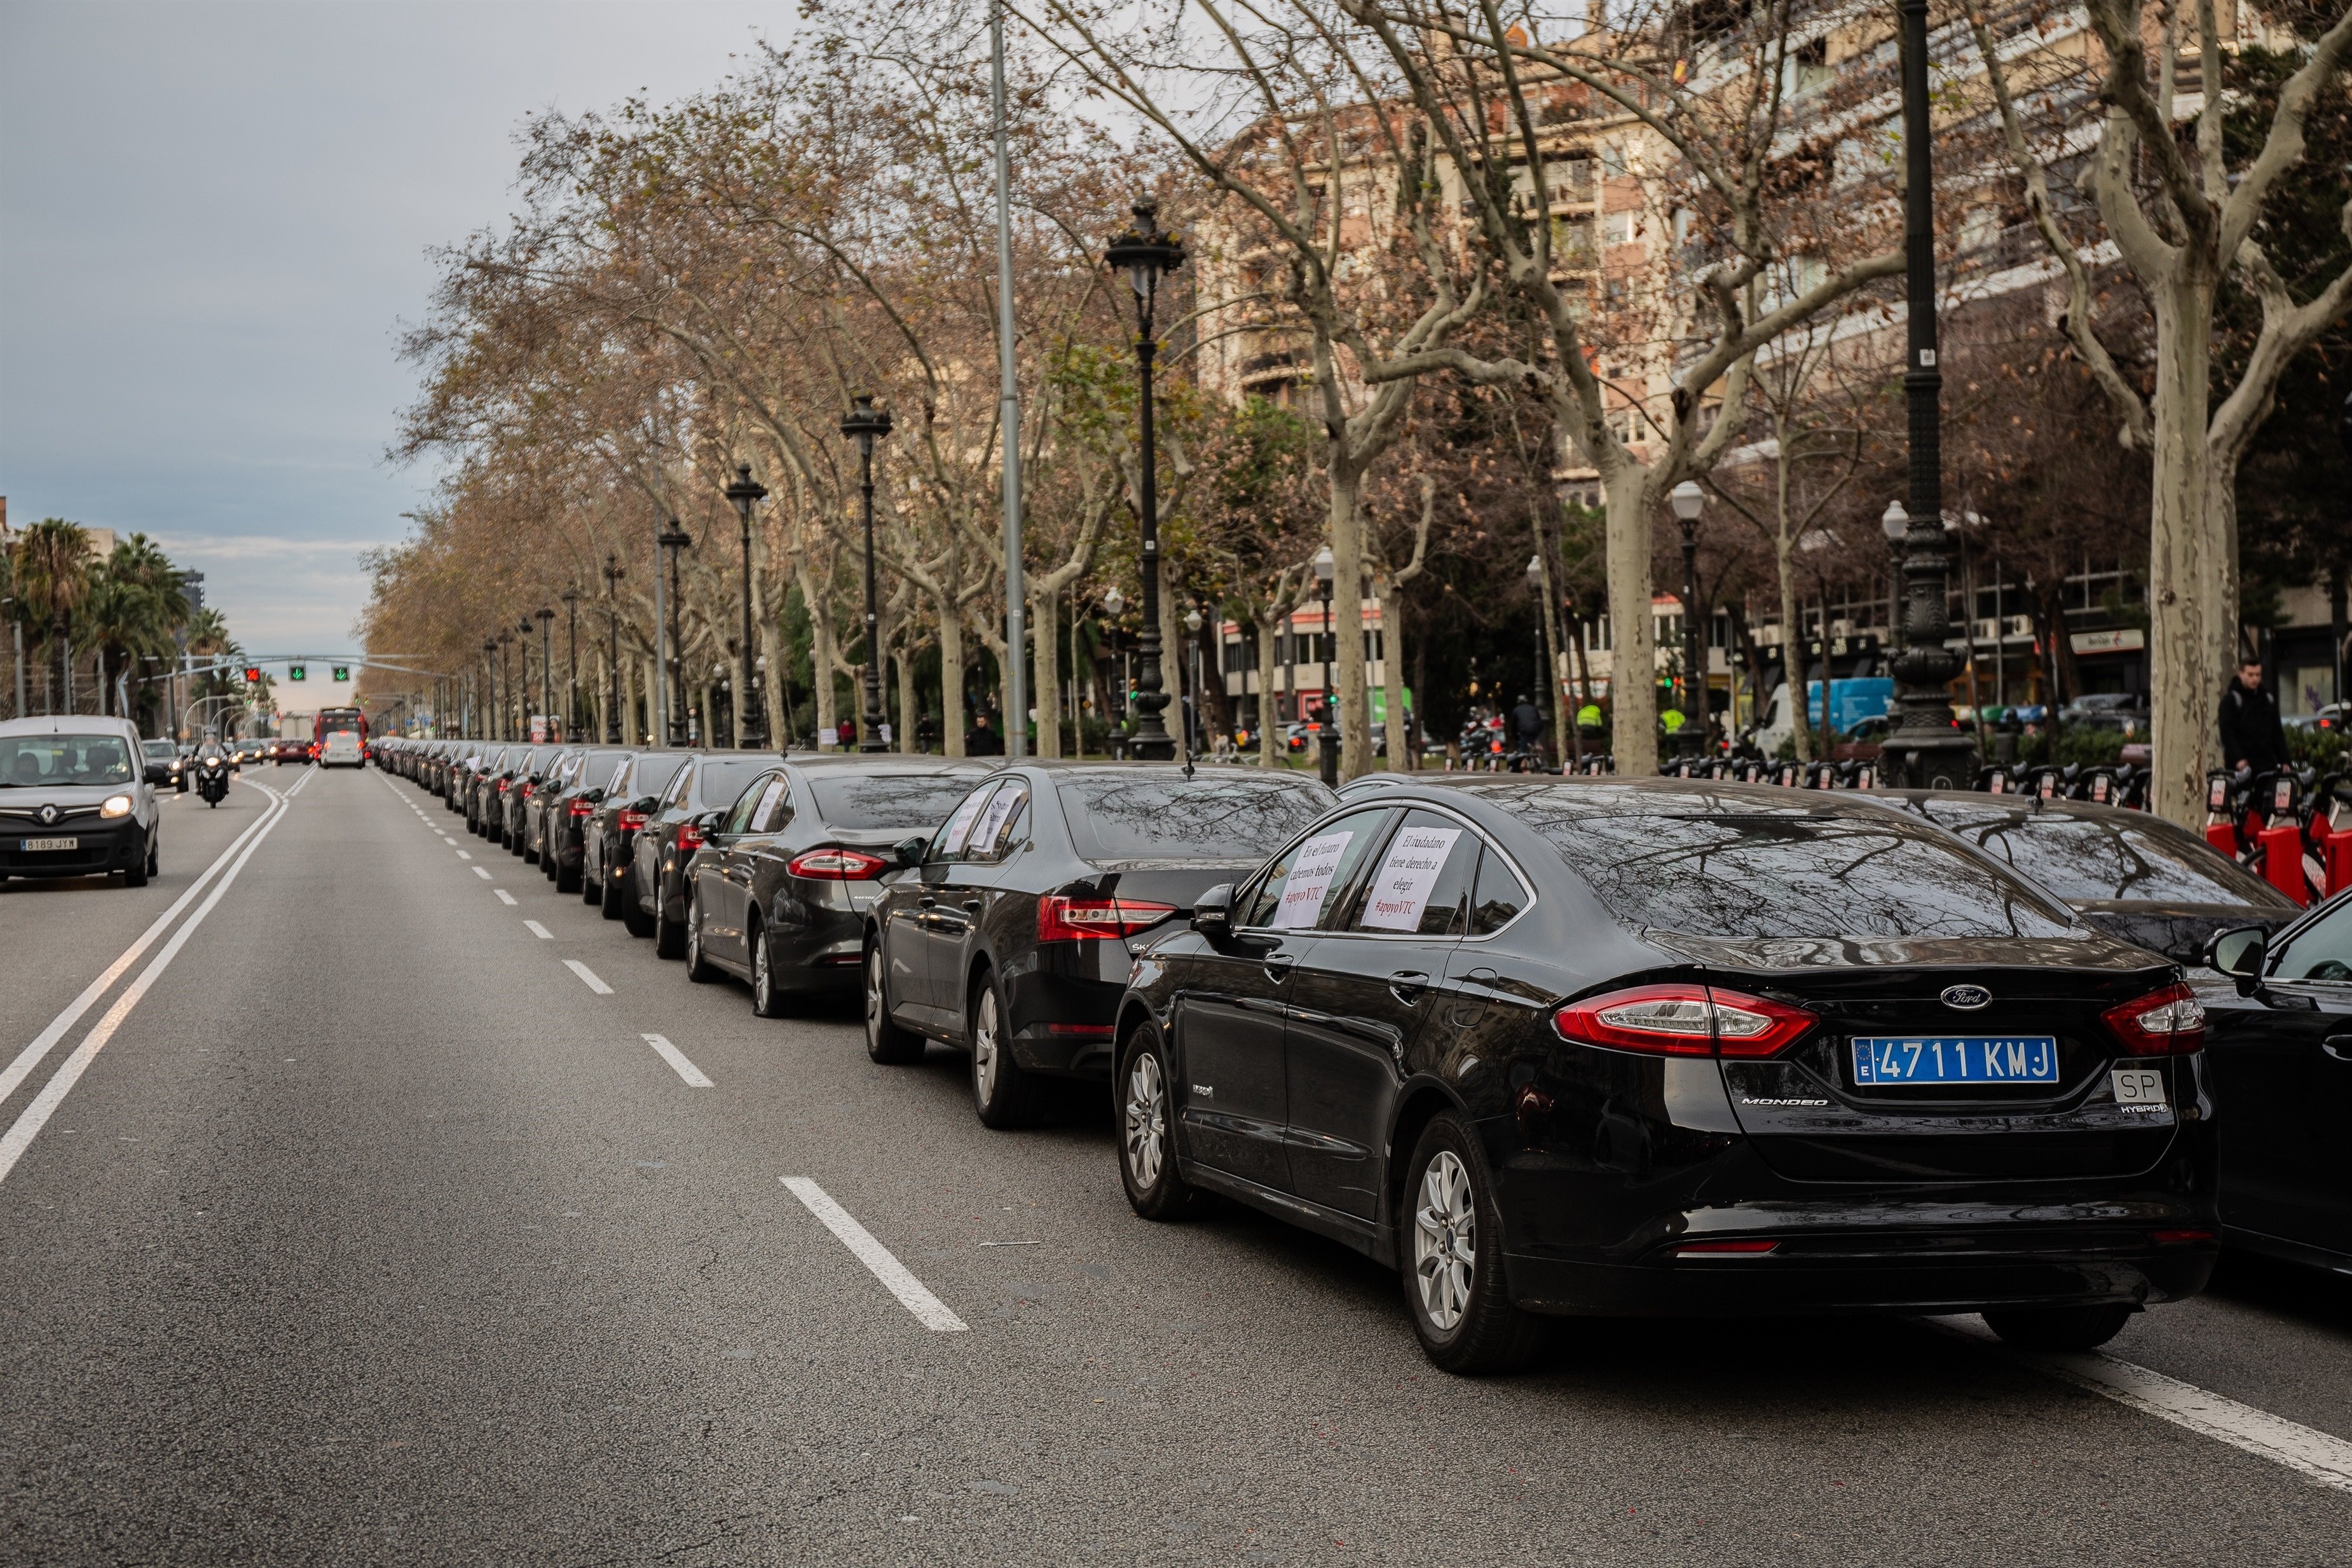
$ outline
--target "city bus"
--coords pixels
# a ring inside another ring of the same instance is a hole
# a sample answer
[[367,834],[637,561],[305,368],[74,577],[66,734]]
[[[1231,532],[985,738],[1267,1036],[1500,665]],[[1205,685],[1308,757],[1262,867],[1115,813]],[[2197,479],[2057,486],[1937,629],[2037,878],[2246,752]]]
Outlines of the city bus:
[[314,722],[313,759],[321,767],[364,765],[368,739],[367,724],[362,711],[356,707],[324,709],[318,714]]

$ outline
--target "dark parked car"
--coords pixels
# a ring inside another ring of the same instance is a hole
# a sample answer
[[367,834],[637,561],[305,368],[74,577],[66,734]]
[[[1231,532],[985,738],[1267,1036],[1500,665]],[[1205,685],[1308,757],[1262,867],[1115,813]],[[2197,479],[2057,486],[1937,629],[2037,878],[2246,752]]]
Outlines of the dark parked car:
[[500,845],[528,862],[533,858],[529,851],[532,800],[564,758],[567,748],[552,744],[528,747],[520,765],[516,768],[502,800],[504,818],[499,836]]
[[1872,798],[1894,802],[1997,856],[2071,905],[2088,925],[2188,966],[2200,965],[2209,938],[2221,930],[2245,925],[2279,926],[2298,914],[2298,906],[2262,878],[2215,851],[2199,836],[2143,810],[2033,796],[1902,790],[1879,792]]
[[2217,1255],[2213,1134],[2198,1006],[2175,966],[2078,923],[2070,909],[1962,841],[1871,800],[1701,780],[1495,780],[1411,785],[1346,804],[1140,955],[1119,1019],[1118,1158],[1130,1203],[1147,1218],[1175,1218],[1204,1189],[1248,1202],[1402,1269],[1414,1326],[1433,1362],[1457,1372],[1512,1365],[1534,1345],[1542,1314],[1980,1311],[2004,1338],[2049,1348],[2102,1343],[2139,1307],[2201,1290]]
[[624,920],[636,904],[629,885],[635,836],[659,805],[659,798],[682,770],[691,755],[682,750],[637,752],[614,779],[583,829],[583,901],[601,905],[605,920]]
[[2343,1155],[2342,1129],[2352,1113],[2352,894],[2340,894],[2273,934],[2252,928],[2218,936],[2209,957],[2234,984],[2204,988],[2210,1070],[2224,1113],[2221,1124],[2221,1211],[2226,1240],[2259,1251],[2352,1274],[2352,1180]]
[[631,845],[630,897],[625,904],[624,919],[632,936],[653,937],[657,955],[667,959],[686,956],[686,865],[702,842],[698,818],[731,805],[753,779],[783,760],[777,753],[712,752],[689,754],[688,764],[671,779]]
[[901,845],[927,843],[990,766],[926,757],[795,758],[755,778],[730,808],[701,819],[702,846],[688,864],[686,923],[688,975],[698,981],[730,973],[751,982],[754,1011],[761,1017],[780,1017],[792,996],[856,991],[870,912],[883,892],[882,877],[902,866]]
[[582,892],[586,831],[591,817],[632,752],[619,747],[594,747],[586,750],[571,768],[570,776],[547,796],[541,858],[542,871],[562,894]]
[[1116,1012],[1132,958],[1148,934],[1189,910],[1198,894],[1256,862],[1267,843],[1287,836],[1333,805],[1336,798],[1309,774],[1216,768],[1189,774],[1169,764],[1070,764],[1016,765],[976,788],[933,836],[918,867],[894,880],[877,907],[866,957],[867,1050],[879,1062],[916,1060],[927,1036],[970,1051],[974,1108],[989,1126],[1016,1126],[1031,1113],[1038,1077],[1109,1078]]

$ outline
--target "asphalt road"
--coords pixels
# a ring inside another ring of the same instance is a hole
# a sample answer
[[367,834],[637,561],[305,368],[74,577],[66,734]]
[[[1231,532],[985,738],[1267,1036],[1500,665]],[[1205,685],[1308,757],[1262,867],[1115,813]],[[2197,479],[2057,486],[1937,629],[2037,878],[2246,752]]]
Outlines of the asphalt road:
[[[994,1134],[971,1115],[957,1056],[897,1070],[869,1064],[849,1013],[759,1021],[740,986],[700,986],[413,789],[375,773],[251,770],[224,807],[168,806],[163,879],[137,892],[95,883],[0,889],[0,1067],[19,1054],[243,832],[248,856],[206,915],[213,882],[0,1103],[20,1155],[0,1185],[0,1561],[10,1564],[726,1563],[2091,1563],[2340,1564],[2352,1558],[2352,1490],[2081,1387],[1942,1326],[1902,1322],[1569,1325],[1539,1371],[1509,1379],[1456,1381],[1422,1361],[1392,1276],[1340,1249],[1238,1212],[1174,1228],[1135,1219],[1119,1196],[1107,1114],[1075,1105],[1055,1127]],[[2352,1288],[2307,1274],[2232,1262],[2211,1297],[2137,1319],[2110,1353],[2336,1442],[2352,1441]],[[967,1327],[927,1329],[784,1183],[813,1179]],[[711,1086],[697,1087],[646,1042],[661,1035]],[[179,941],[127,1012],[117,998]]]

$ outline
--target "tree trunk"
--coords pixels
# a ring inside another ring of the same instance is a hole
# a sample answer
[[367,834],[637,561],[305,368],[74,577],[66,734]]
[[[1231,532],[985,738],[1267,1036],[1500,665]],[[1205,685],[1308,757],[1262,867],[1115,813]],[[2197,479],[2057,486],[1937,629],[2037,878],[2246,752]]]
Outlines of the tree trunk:
[[898,702],[898,711],[894,736],[898,752],[911,755],[918,751],[917,725],[919,697],[916,676],[916,660],[918,646],[915,626],[910,616],[905,627],[907,635],[895,660]]
[[951,758],[965,757],[965,661],[964,629],[955,606],[943,598],[939,601],[941,661],[941,734],[943,755]]
[[1376,573],[1372,583],[1382,640],[1383,693],[1385,707],[1384,730],[1389,771],[1409,771],[1415,764],[1405,716],[1402,622],[1402,595],[1390,573]]
[[1367,666],[1362,634],[1365,555],[1360,510],[1361,466],[1354,461],[1341,462],[1335,451],[1330,468],[1330,531],[1335,567],[1331,596],[1332,623],[1323,629],[1335,639],[1338,715],[1325,716],[1338,719],[1342,743],[1339,772],[1343,782],[1372,771]]
[[1270,768],[1280,766],[1285,757],[1278,713],[1276,681],[1278,667],[1276,656],[1281,621],[1259,624],[1256,643],[1256,661],[1258,689],[1257,740],[1260,767]]
[[1176,760],[1184,761],[1190,755],[1191,746],[1182,699],[1186,687],[1186,671],[1182,634],[1177,612],[1177,595],[1168,591],[1163,563],[1163,580],[1158,599],[1159,630],[1160,642],[1162,689],[1172,700],[1162,715],[1163,724],[1176,742]]
[[[1059,591],[1048,591],[1029,595],[1029,630],[1033,638],[1029,699],[1036,714],[1034,756],[1041,759],[1062,758],[1060,681],[1058,672]],[[1008,723],[1020,723],[1024,716],[1008,716]],[[1160,598],[1164,606],[1170,598],[1164,591]]]
[[2153,479],[2149,572],[2153,811],[2194,831],[2202,821],[2205,773],[2212,759],[2210,728],[2220,695],[2221,674],[2231,665],[2235,606],[2220,601],[2225,585],[2213,558],[2217,543],[2209,535],[2208,415],[2211,292],[2199,280],[2183,275],[2151,291],[2158,319],[2155,393],[2151,411]]
[[1654,627],[1653,620],[1649,518],[1644,507],[1645,472],[1629,462],[1605,490],[1608,599],[1612,632],[1611,708],[1612,723],[1612,748],[1619,774],[1647,777],[1658,771],[1658,749]]

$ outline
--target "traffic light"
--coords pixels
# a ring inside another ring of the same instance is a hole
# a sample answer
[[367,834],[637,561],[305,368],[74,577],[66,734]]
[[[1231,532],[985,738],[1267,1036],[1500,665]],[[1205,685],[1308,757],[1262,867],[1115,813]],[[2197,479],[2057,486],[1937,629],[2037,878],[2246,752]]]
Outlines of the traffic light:
[[332,669],[332,680],[337,683],[348,683],[350,679],[349,666],[341,665],[334,665]]
[[299,664],[295,664],[289,666],[289,680],[295,682],[300,682],[306,679],[306,667]]
[[244,676],[246,683],[249,685],[258,685],[263,677],[259,666],[248,666],[245,668]]

